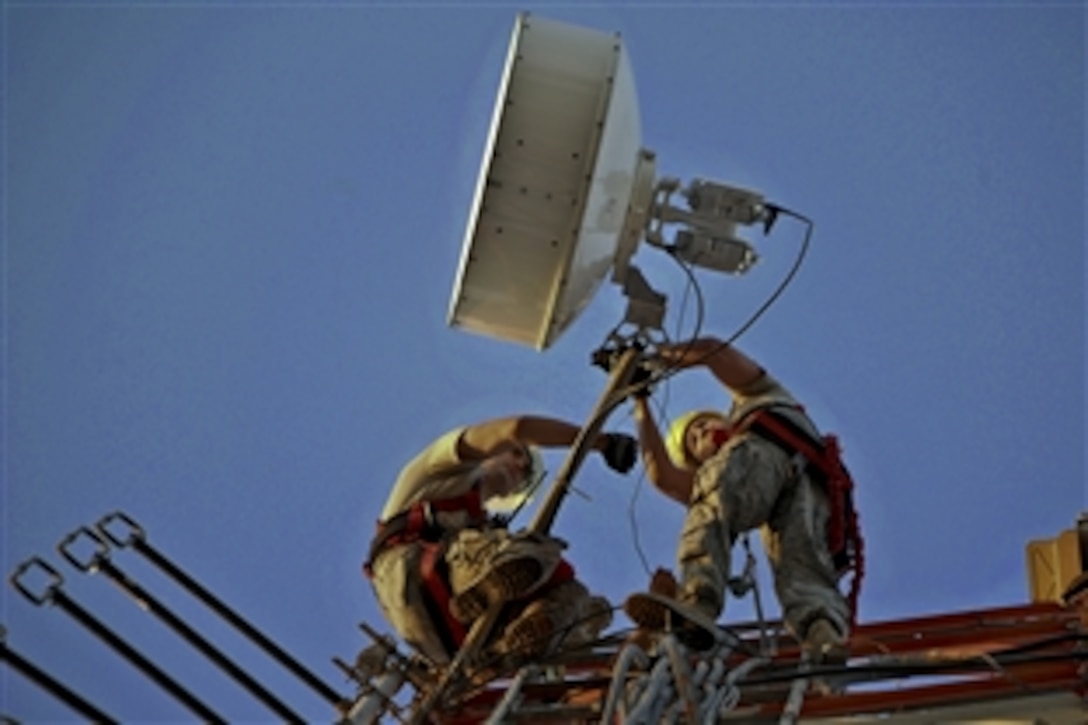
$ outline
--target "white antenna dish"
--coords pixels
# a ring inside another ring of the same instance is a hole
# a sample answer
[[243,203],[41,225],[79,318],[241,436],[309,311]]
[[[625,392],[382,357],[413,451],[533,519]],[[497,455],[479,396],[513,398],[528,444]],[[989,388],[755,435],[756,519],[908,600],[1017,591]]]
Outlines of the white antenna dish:
[[[698,179],[681,190],[678,179],[655,180],[655,154],[641,146],[640,119],[633,77],[624,46],[618,36],[520,13],[515,22],[485,148],[449,308],[449,325],[542,350],[550,346],[584,309],[609,271],[630,300],[626,319],[642,328],[660,329],[665,303],[629,262],[642,239],[696,265],[737,274],[745,272],[758,258],[749,244],[736,236],[736,225],[764,222],[768,231],[774,217],[756,192]],[[671,244],[663,235],[665,225],[681,224]],[[679,190],[688,208],[673,207],[668,201]]]
[[613,264],[626,216],[640,154],[640,122],[633,78],[623,45],[618,36],[522,14],[517,17],[493,114],[449,310],[449,325],[545,350],[582,311]]

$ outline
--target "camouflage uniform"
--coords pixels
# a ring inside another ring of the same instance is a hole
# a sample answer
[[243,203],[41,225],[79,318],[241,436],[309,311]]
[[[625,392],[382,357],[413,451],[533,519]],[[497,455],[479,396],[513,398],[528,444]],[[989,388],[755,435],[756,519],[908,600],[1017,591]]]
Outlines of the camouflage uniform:
[[[849,606],[837,586],[838,577],[827,546],[826,533],[830,510],[826,489],[806,472],[799,472],[787,454],[774,444],[755,434],[742,431],[731,436],[721,449],[696,470],[690,504],[681,532],[678,559],[681,584],[679,598],[696,606],[716,618],[721,610],[731,567],[731,548],[738,535],[760,526],[785,622],[796,635],[803,637],[809,624],[820,616],[827,619],[842,632],[849,631]],[[770,375],[766,374],[746,388],[732,391],[733,403],[726,420],[733,425],[754,409],[771,406],[819,441],[818,431],[788,391]]]

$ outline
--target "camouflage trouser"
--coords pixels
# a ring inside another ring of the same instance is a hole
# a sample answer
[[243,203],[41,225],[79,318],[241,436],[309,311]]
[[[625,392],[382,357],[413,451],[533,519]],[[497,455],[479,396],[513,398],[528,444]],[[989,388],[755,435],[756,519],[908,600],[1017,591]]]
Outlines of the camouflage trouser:
[[825,489],[806,474],[797,476],[789,457],[774,444],[755,436],[745,435],[732,440],[698,470],[678,549],[679,570],[681,577],[681,598],[692,601],[698,591],[715,599],[719,614],[731,568],[731,547],[739,534],[761,526],[763,539],[774,577],[775,586],[785,622],[797,636],[804,636],[804,628],[817,616],[827,617],[842,632],[848,631],[849,608],[837,585],[838,578],[827,546],[826,529],[829,516],[829,504]]

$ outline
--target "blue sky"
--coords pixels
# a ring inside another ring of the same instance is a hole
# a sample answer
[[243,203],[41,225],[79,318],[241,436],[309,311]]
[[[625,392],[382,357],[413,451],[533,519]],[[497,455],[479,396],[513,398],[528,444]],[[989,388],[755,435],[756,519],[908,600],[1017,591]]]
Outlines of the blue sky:
[[[374,520],[401,465],[431,438],[457,424],[519,411],[585,420],[606,381],[588,358],[623,314],[619,289],[606,283],[585,314],[545,353],[447,328],[445,316],[498,78],[515,14],[521,9],[623,35],[640,99],[644,145],[658,153],[659,175],[703,176],[752,188],[816,221],[809,256],[786,294],[737,343],[791,387],[821,426],[839,434],[855,479],[869,563],[861,599],[862,622],[1027,602],[1026,543],[1070,527],[1085,504],[1085,9],[1081,3],[960,3],[953,6],[856,3],[638,5],[274,3],[4,3],[3,282],[3,561],[5,573],[39,554],[62,569],[66,592],[231,720],[268,720],[270,712],[101,577],[80,574],[58,560],[54,548],[65,534],[120,508],[146,527],[150,542],[332,684],[351,693],[329,658],[351,659],[365,642],[358,621],[386,630],[359,567]],[[617,603],[647,582],[636,539],[649,566],[670,565],[683,512],[633,474],[618,477],[593,458],[575,484],[592,498],[568,497],[555,525],[585,581]],[[122,721],[186,719],[189,713],[57,608],[35,608],[5,586],[1,600],[8,644]],[[329,718],[328,706],[130,551],[113,560],[311,720]],[[783,220],[768,239],[750,233],[764,260],[742,279],[701,272],[706,331],[726,337],[769,295],[797,253],[802,229]],[[29,722],[68,719],[72,712],[5,668],[0,671],[0,713]],[[669,332],[689,334],[695,316],[683,272],[645,247],[636,260],[670,301]],[[707,374],[693,371],[668,386],[668,413],[726,402]],[[752,617],[750,599],[729,603],[724,619]],[[633,431],[626,406],[609,423]]]

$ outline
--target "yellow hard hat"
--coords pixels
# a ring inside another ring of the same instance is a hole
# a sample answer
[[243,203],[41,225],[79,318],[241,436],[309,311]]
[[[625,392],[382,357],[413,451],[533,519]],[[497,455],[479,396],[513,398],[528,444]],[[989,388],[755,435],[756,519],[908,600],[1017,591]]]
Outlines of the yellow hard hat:
[[488,499],[486,503],[488,509],[497,512],[505,513],[517,510],[531,498],[539,486],[545,475],[543,459],[537,446],[526,446],[530,456],[530,465],[526,477],[517,489],[505,495]]
[[703,417],[712,417],[725,419],[721,412],[709,409],[695,409],[687,412],[673,420],[669,428],[665,443],[666,449],[673,464],[682,469],[695,469],[699,463],[692,458],[686,444],[686,433],[689,426],[697,419]]

